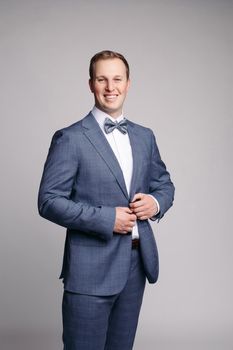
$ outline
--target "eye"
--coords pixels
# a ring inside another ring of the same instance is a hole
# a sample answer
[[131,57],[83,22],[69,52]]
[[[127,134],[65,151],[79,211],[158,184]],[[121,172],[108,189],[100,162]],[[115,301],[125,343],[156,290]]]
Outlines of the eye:
[[104,80],[104,78],[98,78],[97,81],[99,82],[103,82]]
[[117,82],[119,82],[123,80],[120,78],[117,78],[113,79]]

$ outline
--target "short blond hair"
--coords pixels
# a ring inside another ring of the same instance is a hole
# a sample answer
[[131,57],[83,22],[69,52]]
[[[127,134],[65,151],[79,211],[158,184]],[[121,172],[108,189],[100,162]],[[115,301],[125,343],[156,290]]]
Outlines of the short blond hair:
[[89,70],[90,80],[93,80],[94,76],[95,63],[100,60],[104,60],[118,58],[123,61],[124,65],[125,65],[126,71],[127,81],[129,78],[130,72],[129,65],[127,61],[123,55],[117,52],[112,51],[108,50],[104,50],[95,54],[91,59],[90,62]]

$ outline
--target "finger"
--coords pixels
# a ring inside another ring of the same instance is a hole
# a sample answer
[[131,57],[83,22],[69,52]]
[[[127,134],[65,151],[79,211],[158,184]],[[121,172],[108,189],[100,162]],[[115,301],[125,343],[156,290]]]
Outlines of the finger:
[[135,226],[136,222],[134,221],[132,221],[128,223],[127,227],[130,227],[131,229]]
[[138,218],[138,215],[149,215],[150,211],[146,206],[141,206],[143,207],[136,208],[134,209],[134,213]]
[[117,210],[123,212],[130,214],[132,213],[132,210],[128,207],[116,207]]
[[148,216],[144,216],[146,215],[138,217],[139,220],[147,220],[148,218]]
[[134,214],[136,213],[130,215],[130,221],[135,222],[137,220],[137,216]]
[[142,206],[146,204],[141,200],[138,200],[138,201],[131,203],[130,204],[130,208],[133,209],[133,210]]
[[144,211],[140,212],[136,214],[137,215],[137,219],[141,220],[144,219],[142,220],[147,219],[149,218],[149,216],[148,212]]
[[129,225],[128,225],[124,227],[124,230],[122,227],[121,231],[120,229],[118,233],[126,234],[130,232],[132,232],[133,226]]
[[137,218],[141,218],[143,216],[149,217],[149,213],[146,211],[141,211],[137,213],[136,212]]
[[133,208],[133,213],[137,215],[137,214],[141,212],[145,212],[147,208],[143,205],[135,208]]
[[121,207],[122,211],[128,214],[132,214],[133,213],[131,209],[128,207],[122,207],[122,209]]
[[138,193],[136,194],[135,194],[131,202],[134,202],[142,199],[143,195],[143,193]]

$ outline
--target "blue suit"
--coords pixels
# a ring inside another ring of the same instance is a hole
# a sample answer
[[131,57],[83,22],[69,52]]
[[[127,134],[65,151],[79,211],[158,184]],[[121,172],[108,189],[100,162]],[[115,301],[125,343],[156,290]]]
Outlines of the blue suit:
[[[113,232],[115,220],[115,207],[127,207],[135,194],[140,192],[153,195],[158,201],[160,205],[160,213],[154,218],[160,220],[173,203],[174,187],[164,164],[161,159],[152,131],[128,120],[128,133],[132,149],[133,161],[133,171],[130,194],[128,194],[121,169],[113,152],[93,115],[89,113],[85,118],[70,126],[56,132],[53,138],[45,165],[40,187],[38,204],[40,215],[49,220],[67,228],[63,265],[61,276],[63,278],[65,290],[74,293],[96,296],[111,296],[121,292],[126,284],[129,274],[131,263],[131,235],[121,235]],[[140,238],[140,249],[143,271],[150,283],[155,283],[158,277],[159,267],[157,249],[153,233],[148,220],[142,221],[138,220],[138,227]]]

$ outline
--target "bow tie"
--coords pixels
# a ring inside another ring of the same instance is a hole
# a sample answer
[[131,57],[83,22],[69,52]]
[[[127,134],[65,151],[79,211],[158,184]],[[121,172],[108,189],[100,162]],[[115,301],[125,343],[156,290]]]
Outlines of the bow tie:
[[111,119],[107,118],[106,117],[104,124],[104,129],[106,134],[107,134],[111,133],[114,129],[118,129],[122,134],[126,134],[127,132],[127,123],[126,119],[124,119],[119,122],[113,122]]

